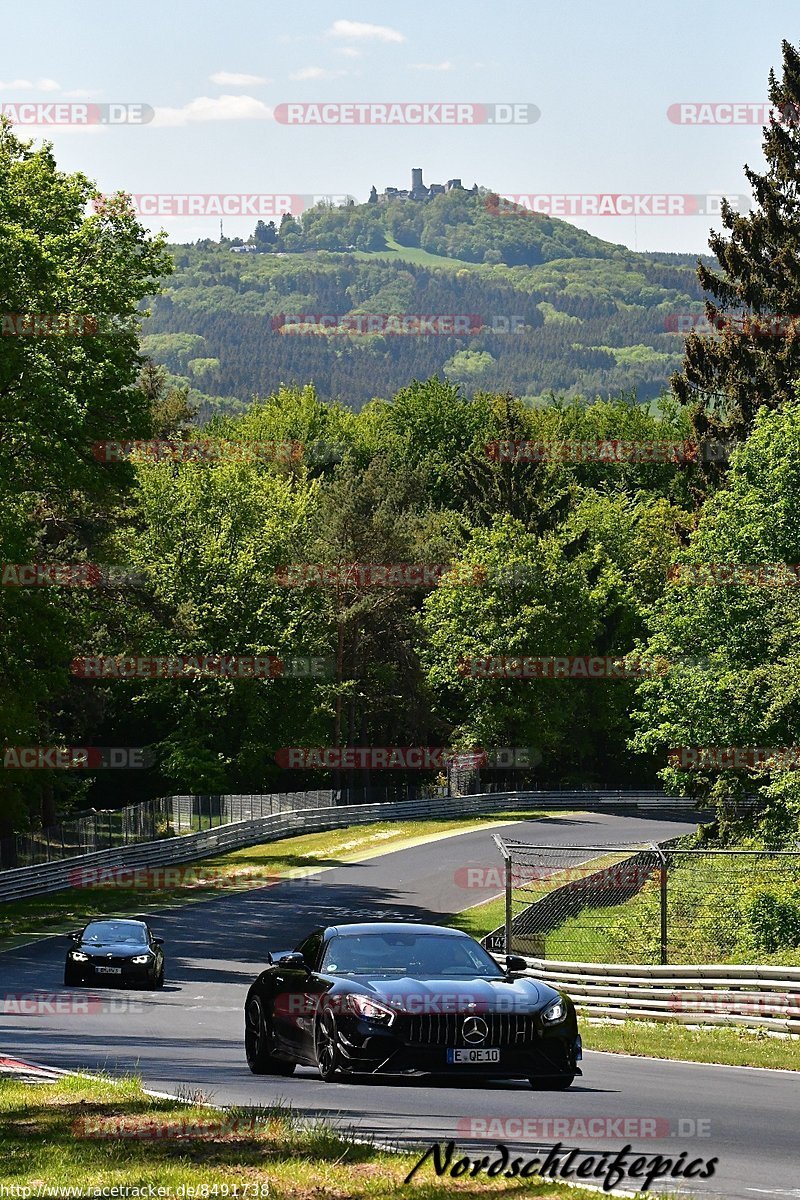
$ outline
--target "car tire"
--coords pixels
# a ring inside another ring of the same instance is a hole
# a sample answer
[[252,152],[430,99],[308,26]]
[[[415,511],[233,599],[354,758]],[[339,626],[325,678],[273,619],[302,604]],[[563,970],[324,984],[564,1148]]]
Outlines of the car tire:
[[270,1075],[289,1076],[294,1072],[296,1063],[277,1058],[270,1053],[271,1037],[268,1031],[263,1006],[258,997],[254,996],[248,1000],[245,1010],[245,1052],[249,1069],[254,1075]]
[[80,976],[75,972],[70,970],[69,967],[65,967],[64,976],[64,987],[80,987],[83,981]]
[[150,990],[157,990],[163,988],[164,984],[164,967],[163,963],[158,973],[154,975],[150,983]]
[[325,1082],[336,1082],[341,1080],[341,1059],[339,1047],[339,1037],[334,1014],[328,1009],[323,1012],[316,1025],[315,1038],[315,1050],[320,1077]]
[[529,1077],[529,1083],[534,1090],[567,1090],[571,1085],[576,1077],[573,1073],[568,1075],[533,1077]]

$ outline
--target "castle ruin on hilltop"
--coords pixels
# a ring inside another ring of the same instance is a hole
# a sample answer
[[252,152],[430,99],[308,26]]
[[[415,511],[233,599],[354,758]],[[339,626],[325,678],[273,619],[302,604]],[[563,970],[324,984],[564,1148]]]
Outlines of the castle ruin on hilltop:
[[[394,200],[427,201],[438,195],[449,193],[453,191],[465,191],[460,178],[448,180],[446,184],[433,184],[426,186],[423,181],[423,170],[415,167],[412,171],[411,188],[406,190],[388,187],[380,195],[373,184],[367,203],[374,204],[387,203]],[[477,193],[477,183],[471,190]]]

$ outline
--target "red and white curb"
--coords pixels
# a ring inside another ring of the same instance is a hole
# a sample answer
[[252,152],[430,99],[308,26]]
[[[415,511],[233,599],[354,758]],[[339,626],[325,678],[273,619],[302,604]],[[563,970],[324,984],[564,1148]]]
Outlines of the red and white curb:
[[0,1080],[4,1077],[10,1077],[23,1082],[43,1082],[57,1080],[69,1072],[20,1059],[0,1054]]

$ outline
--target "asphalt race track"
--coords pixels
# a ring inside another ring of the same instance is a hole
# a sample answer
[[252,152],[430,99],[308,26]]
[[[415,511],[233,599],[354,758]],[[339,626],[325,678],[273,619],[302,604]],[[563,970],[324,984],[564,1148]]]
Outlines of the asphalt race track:
[[[567,1093],[535,1092],[524,1082],[436,1084],[417,1080],[324,1084],[312,1070],[299,1069],[293,1077],[274,1080],[249,1074],[242,1048],[242,1005],[247,988],[264,963],[264,950],[289,949],[315,925],[386,916],[436,920],[497,893],[498,888],[467,892],[453,877],[460,866],[497,864],[499,857],[489,829],[383,855],[358,864],[344,864],[310,878],[252,891],[232,892],[148,917],[156,933],[166,939],[167,983],[163,992],[127,992],[103,988],[65,993],[62,985],[66,940],[60,935],[0,955],[0,998],[44,992],[85,998],[85,1004],[44,1005],[38,1015],[10,1011],[7,1001],[0,1016],[0,1051],[56,1067],[138,1071],[151,1088],[201,1094],[214,1103],[269,1104],[281,1098],[308,1115],[325,1117],[399,1143],[455,1138],[459,1146],[490,1150],[498,1139],[529,1154],[556,1141],[594,1151],[619,1149],[630,1139],[639,1153],[720,1159],[713,1179],[654,1185],[654,1189],[753,1200],[760,1196],[800,1196],[800,1081],[797,1074],[633,1058],[590,1052],[584,1055],[583,1075]],[[526,840],[565,845],[647,841],[675,836],[691,827],[691,819],[585,814],[573,817],[559,816],[507,826],[506,833]],[[556,1135],[520,1122],[537,1118],[616,1119],[654,1117],[658,1136],[645,1140],[610,1134],[597,1140]],[[492,1121],[488,1140],[481,1140],[481,1121]]]

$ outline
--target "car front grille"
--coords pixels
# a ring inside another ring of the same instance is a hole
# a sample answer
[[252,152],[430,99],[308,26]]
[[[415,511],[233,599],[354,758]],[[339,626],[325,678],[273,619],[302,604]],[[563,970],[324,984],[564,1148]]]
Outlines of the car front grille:
[[[465,1013],[421,1014],[404,1017],[398,1032],[407,1044],[420,1045],[444,1045],[450,1047],[492,1047],[521,1046],[535,1041],[537,1037],[535,1018],[531,1013]],[[488,1030],[486,1037],[480,1042],[466,1040],[463,1035],[464,1021],[471,1016],[478,1016],[487,1024]]]

